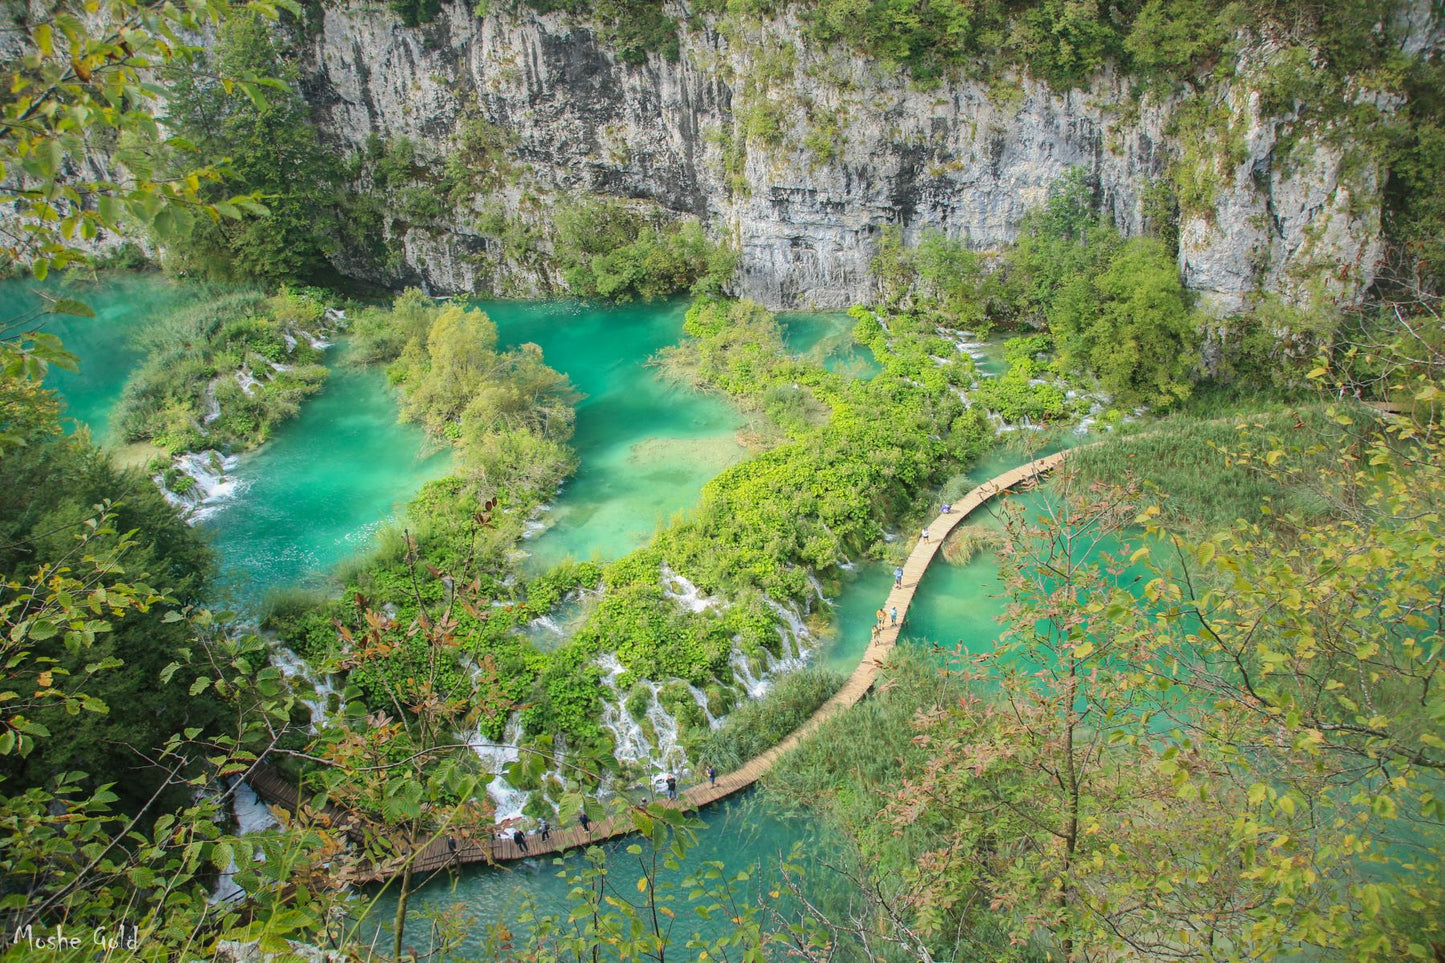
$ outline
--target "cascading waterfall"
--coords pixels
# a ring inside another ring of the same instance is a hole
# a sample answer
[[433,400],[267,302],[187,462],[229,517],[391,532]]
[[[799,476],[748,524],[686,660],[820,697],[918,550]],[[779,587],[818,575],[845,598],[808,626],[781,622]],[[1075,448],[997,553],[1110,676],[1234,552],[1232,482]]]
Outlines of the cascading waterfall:
[[[259,798],[252,788],[238,777],[233,777],[231,784],[231,804],[237,835],[244,835],[268,830],[279,825],[271,811]],[[230,902],[242,899],[247,895],[246,891],[235,882],[234,877],[239,868],[233,856],[226,870],[221,873],[215,889],[209,898],[212,903]],[[260,860],[265,858],[258,852],[256,858]]]
[[217,511],[221,503],[233,498],[243,490],[243,484],[231,474],[239,464],[238,455],[225,456],[213,449],[199,452],[187,452],[177,456],[173,462],[175,469],[193,480],[192,488],[183,493],[172,492],[166,485],[164,473],[152,476],[166,500],[182,511],[190,524],[195,524]]
[[531,796],[530,792],[512,787],[505,778],[506,767],[520,758],[519,744],[523,735],[523,730],[520,715],[514,712],[506,725],[501,743],[493,743],[485,739],[479,732],[471,735],[468,740],[474,752],[494,777],[486,789],[494,804],[495,812],[495,822],[499,824],[520,818],[524,808]]
[[710,609],[727,607],[725,601],[719,597],[704,596],[699,588],[684,576],[677,573],[664,562],[660,566],[660,573],[665,597],[673,600],[682,607],[696,614]]
[[216,376],[208,383],[205,395],[206,399],[206,412],[202,419],[202,426],[208,426],[215,422],[221,416],[221,407],[216,392],[220,377]]
[[276,645],[272,651],[272,662],[288,680],[301,680],[309,684],[315,693],[315,698],[302,698],[303,703],[310,709],[312,722],[312,731],[325,724],[328,715],[327,704],[331,695],[335,694],[336,690],[329,679],[318,675],[307,662],[291,649],[283,645]]
[[234,372],[235,379],[243,392],[248,396],[252,396],[256,388],[260,383],[247,368],[243,367]]

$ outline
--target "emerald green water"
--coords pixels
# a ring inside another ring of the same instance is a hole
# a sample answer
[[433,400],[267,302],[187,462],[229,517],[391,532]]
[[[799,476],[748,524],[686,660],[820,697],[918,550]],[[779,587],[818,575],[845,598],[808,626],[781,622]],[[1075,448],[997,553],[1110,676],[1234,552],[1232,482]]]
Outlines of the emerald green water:
[[703,484],[746,454],[735,437],[744,419],[722,398],[668,385],[645,363],[660,349],[681,339],[685,302],[614,307],[560,302],[484,302],[479,304],[497,324],[502,345],[539,344],[548,365],[568,375],[585,397],[578,408],[573,444],[581,467],[540,520],[548,530],[527,542],[529,570],[540,571],[567,557],[613,559],[643,544],[673,513],[695,504]]
[[45,303],[36,291],[83,301],[97,313],[94,319],[45,314],[21,326],[21,330],[39,330],[61,337],[66,349],[77,357],[80,367],[79,373],[51,367],[44,384],[57,390],[64,399],[66,415],[73,420],[73,426],[88,425],[95,441],[106,442],[110,440],[109,415],[118,400],[129,373],[144,360],[135,336],[147,326],[189,298],[184,287],[172,283],[159,275],[109,275],[100,283],[35,282],[31,280],[0,280],[0,327],[8,326],[15,319],[28,316],[42,308]]
[[[830,874],[823,864],[837,852],[838,840],[808,816],[785,811],[763,794],[752,791],[722,801],[699,814],[704,826],[680,871],[661,871],[660,880],[674,885],[676,921],[669,922],[671,945],[680,949],[694,936],[714,938],[734,932],[729,913],[716,913],[707,921],[691,910],[684,890],[677,886],[685,876],[699,871],[704,860],[721,862],[727,877],[746,871],[750,878],[734,890],[743,905],[769,906],[785,916],[790,912],[785,898],[781,903],[769,895],[782,887],[781,861],[799,844],[807,875],[804,883],[812,901],[846,912],[851,895],[841,879]],[[407,945],[424,955],[429,950],[427,918],[455,907],[471,919],[465,949],[479,951],[485,925],[502,922],[514,932],[528,928],[517,920],[529,903],[535,916],[556,916],[565,921],[571,908],[567,883],[558,875],[585,866],[581,852],[574,850],[558,861],[557,857],[527,860],[498,867],[473,866],[441,873],[409,899]],[[611,883],[609,895],[637,901],[638,857],[625,852],[635,838],[604,843]],[[378,929],[386,941],[395,910],[395,893],[383,888],[367,895],[375,901],[362,925],[368,943]]]
[[854,377],[868,378],[880,372],[881,368],[868,349],[855,343],[852,338],[852,331],[857,321],[849,315],[841,312],[822,313],[785,313],[778,316],[784,338],[789,348],[798,355],[820,362],[830,371]]
[[[548,529],[526,543],[531,569],[541,569],[568,556],[614,558],[640,545],[675,512],[696,504],[702,485],[746,454],[735,438],[745,421],[724,399],[667,385],[647,362],[659,349],[680,340],[684,304],[601,307],[568,302],[480,304],[496,321],[503,346],[532,342],[583,392],[573,444],[581,466],[541,519]],[[233,474],[240,492],[217,505],[202,524],[213,536],[222,560],[221,600],[246,608],[272,587],[320,583],[339,562],[370,545],[376,531],[424,482],[448,470],[446,455],[423,457],[420,431],[396,422],[396,405],[380,373],[334,365],[330,382],[262,448],[243,456]],[[184,295],[156,278],[120,278],[89,297],[104,323],[67,319],[53,325],[82,360],[82,375],[51,374],[75,418],[103,426],[128,373],[142,360],[129,342],[135,331]],[[754,793],[711,808],[690,862],[721,859],[730,872],[756,867],[753,893],[776,883],[777,856],[802,840],[817,854],[817,828],[808,817],[779,811]],[[910,612],[905,639],[983,648],[997,635],[998,585],[993,559],[985,556],[960,569],[941,562],[931,568]],[[515,921],[525,893],[542,912],[566,912],[566,889],[549,860],[508,869],[473,869],[435,881],[413,897],[414,918],[459,902],[485,921]],[[891,566],[862,563],[830,588],[837,631],[819,650],[818,660],[842,673],[852,672],[868,642],[874,611],[891,586]],[[789,348],[851,376],[870,377],[877,365],[847,338],[853,320],[842,314],[783,316]],[[979,480],[1023,459],[1003,452],[972,472]],[[0,305],[24,304],[24,288],[0,285]],[[607,850],[621,872],[630,858],[620,842]]]
[[232,500],[221,502],[201,524],[212,533],[221,558],[219,588],[227,602],[244,608],[271,588],[322,583],[342,559],[369,548],[377,531],[429,479],[444,475],[452,462],[448,453],[423,454],[424,438],[419,428],[397,423],[397,407],[381,372],[336,366],[323,390],[304,405],[298,417],[282,426],[268,444],[242,457],[234,475],[242,491]]

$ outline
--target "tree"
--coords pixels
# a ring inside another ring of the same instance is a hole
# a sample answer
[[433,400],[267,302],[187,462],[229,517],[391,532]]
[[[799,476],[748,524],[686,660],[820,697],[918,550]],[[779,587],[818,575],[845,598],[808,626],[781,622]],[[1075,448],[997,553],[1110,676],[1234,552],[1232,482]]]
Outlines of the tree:
[[[273,19],[280,9],[296,9],[288,0],[249,0],[238,6],[226,0],[190,0],[164,4],[133,0],[107,0],[96,9],[65,2],[38,15],[20,14],[22,41],[3,69],[7,97],[0,104],[0,203],[13,211],[0,226],[0,259],[44,278],[50,269],[85,260],[87,247],[109,232],[125,235],[149,228],[164,240],[177,236],[198,218],[213,220],[264,209],[250,196],[202,200],[203,186],[220,182],[222,170],[208,162],[168,169],[168,158],[184,151],[185,143],[158,123],[156,108],[162,95],[155,82],[166,64],[189,61],[200,49],[193,40],[242,9]],[[259,96],[264,78],[243,72],[224,81]]]
[[[191,150],[172,152],[171,163],[183,166],[197,156],[219,164],[227,177],[224,185],[204,185],[200,196],[214,203],[224,203],[222,189],[242,191],[263,199],[266,209],[243,211],[235,219],[198,219],[181,232],[185,240],[168,253],[173,261],[189,268],[221,276],[277,281],[314,278],[326,270],[325,254],[336,246],[328,235],[334,232],[340,170],[331,154],[320,144],[308,106],[296,89],[296,68],[284,62],[266,19],[246,10],[231,15],[219,29],[214,51],[200,51],[183,63],[173,63],[163,72],[168,91],[165,124],[189,140]],[[262,76],[273,79],[266,90],[238,87],[229,77]]]
[[1047,315],[1063,365],[1089,371],[1097,377],[1102,387],[1125,403],[1146,403],[1165,408],[1188,396],[1191,388],[1189,374],[1196,361],[1196,316],[1191,309],[1176,266],[1161,241],[1153,238],[1134,238],[1127,243],[1097,276],[1078,276],[1064,284]]
[[[916,922],[926,930],[966,925],[979,900],[1008,913],[1016,940],[1057,947],[1067,959],[1118,952],[1183,959],[1278,959],[1316,950],[1362,959],[1428,958],[1442,940],[1438,866],[1414,848],[1437,853],[1445,836],[1445,808],[1436,796],[1445,750],[1445,704],[1433,683],[1442,642],[1440,494],[1445,452],[1433,425],[1403,422],[1372,432],[1337,408],[1332,435],[1275,440],[1259,455],[1234,456],[1285,485],[1312,491],[1313,516],[1275,515],[1266,504],[1261,517],[1209,535],[1168,531],[1136,492],[1096,490],[1047,512],[1043,526],[1013,527],[1003,561],[1010,600],[1005,637],[972,674],[978,690],[919,724],[931,757],[899,793],[897,820],[905,824],[925,808],[948,813],[954,824],[945,844],[920,863],[919,877],[935,884],[916,899]],[[1118,542],[1114,556],[1090,557],[1102,538]],[[1339,452],[1335,463],[1313,456],[1320,451]]]

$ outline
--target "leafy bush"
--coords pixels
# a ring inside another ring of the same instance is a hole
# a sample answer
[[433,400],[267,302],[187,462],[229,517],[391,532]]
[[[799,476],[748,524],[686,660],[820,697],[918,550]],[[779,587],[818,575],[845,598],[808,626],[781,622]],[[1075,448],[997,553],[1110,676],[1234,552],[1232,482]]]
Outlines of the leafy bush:
[[736,262],[734,253],[725,246],[708,240],[701,225],[692,219],[662,224],[617,201],[597,197],[567,205],[556,214],[556,258],[569,289],[584,297],[624,301],[635,299],[654,300],[686,289],[696,294],[719,293],[732,277]]

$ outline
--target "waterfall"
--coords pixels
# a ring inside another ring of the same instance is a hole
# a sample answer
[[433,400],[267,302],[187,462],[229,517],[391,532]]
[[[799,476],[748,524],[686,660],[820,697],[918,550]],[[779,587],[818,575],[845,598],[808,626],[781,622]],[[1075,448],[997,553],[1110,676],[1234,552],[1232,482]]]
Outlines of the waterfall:
[[173,466],[178,472],[191,478],[193,483],[189,490],[182,493],[173,492],[166,486],[164,474],[153,475],[153,480],[161,490],[163,497],[182,511],[191,525],[213,514],[222,503],[238,495],[244,488],[243,484],[230,475],[240,463],[238,455],[224,456],[213,449],[199,452],[185,452],[173,458]]
[[302,697],[301,701],[310,708],[312,723],[312,731],[325,724],[327,717],[327,701],[336,691],[328,679],[317,675],[310,665],[291,649],[283,645],[276,645],[272,651],[272,662],[294,686],[297,680],[307,683],[314,691],[315,698]]
[[247,368],[243,367],[234,372],[235,379],[240,386],[242,391],[248,396],[252,396],[256,387],[259,385],[259,381],[255,378]]
[[487,793],[493,802],[495,810],[494,822],[499,823],[520,818],[524,808],[530,797],[530,792],[516,789],[507,782],[505,776],[506,767],[520,758],[519,744],[523,734],[520,715],[514,712],[509,719],[500,744],[491,744],[479,732],[473,734],[468,740],[476,754],[490,773],[494,775],[487,788]]
[[[663,684],[648,680],[637,683],[648,689],[649,699],[644,719],[653,732],[650,739],[646,728],[628,712],[626,704],[629,693],[621,690],[617,683],[617,678],[626,671],[614,653],[606,653],[594,662],[606,674],[603,682],[611,691],[611,698],[603,700],[602,726],[613,732],[616,744],[615,756],[620,760],[637,763],[648,763],[665,767],[680,768],[686,760],[686,754],[679,741],[677,720],[662,705],[658,697]],[[713,717],[707,712],[705,695],[695,690],[694,699],[700,699],[711,726]]]
[[[231,804],[236,827],[236,834],[242,836],[275,828],[278,823],[271,811],[259,798],[252,788],[237,776],[232,778],[231,785],[232,789]],[[233,855],[227,868],[220,875],[215,889],[209,898],[210,903],[232,902],[242,899],[247,895],[246,891],[235,882],[234,877],[239,868]],[[258,852],[256,860],[264,860],[264,855]]]
[[202,426],[208,426],[215,422],[221,415],[221,408],[216,393],[217,384],[219,380],[219,376],[210,380],[205,393],[206,403],[206,412],[202,419]]
[[665,597],[673,600],[682,607],[694,613],[699,613],[713,608],[726,606],[720,597],[704,596],[699,588],[685,577],[677,573],[664,562],[660,565],[660,573]]

